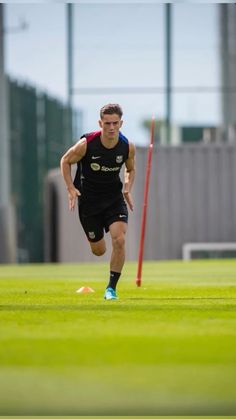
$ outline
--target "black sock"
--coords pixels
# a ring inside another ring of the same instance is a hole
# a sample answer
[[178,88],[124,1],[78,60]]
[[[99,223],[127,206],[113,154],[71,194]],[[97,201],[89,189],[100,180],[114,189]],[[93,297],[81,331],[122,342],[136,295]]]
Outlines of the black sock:
[[121,273],[116,272],[112,271],[110,271],[110,278],[109,283],[107,287],[108,289],[109,287],[114,289],[115,290],[116,290],[116,286],[120,277]]

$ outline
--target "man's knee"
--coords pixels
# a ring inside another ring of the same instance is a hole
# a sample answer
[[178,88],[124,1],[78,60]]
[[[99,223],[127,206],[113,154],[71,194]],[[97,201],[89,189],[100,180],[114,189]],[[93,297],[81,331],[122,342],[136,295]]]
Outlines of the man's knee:
[[106,250],[107,249],[101,248],[92,248],[92,253],[97,256],[103,256],[101,255],[105,254]]
[[102,256],[106,251],[106,245],[104,239],[103,239],[98,243],[96,243],[90,242],[91,249],[93,254],[97,256]]
[[114,238],[113,239],[113,248],[119,251],[119,250],[123,250],[125,246],[125,236],[126,235],[122,234]]

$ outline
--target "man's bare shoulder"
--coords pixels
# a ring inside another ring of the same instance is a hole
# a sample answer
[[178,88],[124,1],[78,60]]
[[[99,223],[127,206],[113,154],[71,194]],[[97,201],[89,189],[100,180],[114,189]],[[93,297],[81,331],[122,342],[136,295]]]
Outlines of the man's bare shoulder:
[[80,148],[87,145],[87,141],[86,137],[84,137],[80,138],[74,145],[74,147],[75,147],[79,146]]
[[62,164],[74,164],[78,162],[85,156],[87,148],[87,143],[86,138],[82,138],[78,141],[72,146],[67,151],[63,156],[61,160]]
[[87,147],[87,141],[85,137],[83,137],[75,143],[73,147],[73,150],[76,155],[81,156],[83,157],[86,153]]
[[129,141],[129,158],[134,156],[135,154],[135,146],[133,142],[131,141]]

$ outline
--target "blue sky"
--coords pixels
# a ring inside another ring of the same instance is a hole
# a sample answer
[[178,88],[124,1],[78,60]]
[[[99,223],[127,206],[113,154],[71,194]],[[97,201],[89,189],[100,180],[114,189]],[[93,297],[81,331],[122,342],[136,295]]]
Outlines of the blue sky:
[[[165,84],[165,46],[164,5],[156,2],[112,3],[93,1],[74,5],[75,30],[74,35],[74,86],[77,90],[74,96],[74,104],[82,109],[84,116],[84,131],[91,131],[97,128],[98,112],[101,106],[108,102],[119,102],[124,110],[124,133],[137,144],[147,143],[147,136],[142,127],[142,120],[153,115],[160,119],[165,116],[165,97],[164,93],[146,94],[113,94],[85,95],[79,89],[87,87],[156,87],[163,88]],[[26,81],[59,98],[66,100],[66,6],[62,2],[44,3],[46,4],[12,3],[6,4],[6,27],[10,30],[6,36],[6,69],[11,76]],[[173,23],[172,37],[173,41],[173,85],[177,87],[220,86],[218,15],[217,4],[182,3],[174,5],[172,9]],[[183,93],[173,94],[173,124],[219,124],[221,119],[219,93]],[[20,18],[28,22],[29,27],[25,32],[11,33],[10,28],[17,26]]]

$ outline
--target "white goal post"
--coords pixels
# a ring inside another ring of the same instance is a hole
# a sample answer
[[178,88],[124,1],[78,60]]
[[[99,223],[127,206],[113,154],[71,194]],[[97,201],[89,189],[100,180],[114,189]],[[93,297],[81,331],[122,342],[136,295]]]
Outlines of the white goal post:
[[236,242],[226,242],[218,243],[220,242],[217,242],[213,243],[185,243],[182,248],[182,254],[183,260],[190,260],[192,259],[191,254],[193,251],[230,251],[235,250],[236,252]]

